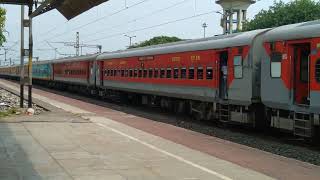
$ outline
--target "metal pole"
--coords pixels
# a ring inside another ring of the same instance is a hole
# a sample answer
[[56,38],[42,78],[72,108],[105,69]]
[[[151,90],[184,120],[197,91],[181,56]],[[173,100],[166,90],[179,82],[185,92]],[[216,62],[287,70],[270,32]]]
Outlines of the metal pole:
[[77,32],[76,35],[76,56],[79,56],[79,45],[80,47],[79,42],[79,32]]
[[209,26],[205,23],[203,23],[202,26],[204,30],[204,39],[206,36],[206,28]]
[[98,46],[99,52],[100,54],[102,51],[102,46]]
[[21,46],[20,51],[21,55],[20,60],[20,108],[23,108],[24,96],[24,5],[21,5]]
[[230,11],[229,22],[229,34],[233,34],[233,10],[231,7]]
[[7,60],[7,49],[3,49],[5,50],[5,61],[4,66]]
[[33,50],[33,42],[32,25],[32,17],[30,17],[32,10],[33,4],[30,4],[29,7],[29,56],[28,71],[29,75],[28,98],[28,107],[31,108],[32,108],[32,68]]
[[132,45],[132,38],[133,38],[137,37],[135,36],[124,35],[124,36],[129,38],[129,49]]

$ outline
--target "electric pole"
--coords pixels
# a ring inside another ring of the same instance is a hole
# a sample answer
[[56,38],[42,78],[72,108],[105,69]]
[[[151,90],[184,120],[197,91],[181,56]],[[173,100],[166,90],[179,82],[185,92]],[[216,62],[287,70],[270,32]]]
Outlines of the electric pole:
[[80,44],[79,40],[80,41],[79,37],[80,39],[79,34],[79,32],[77,32],[76,35],[76,41],[75,45],[76,51],[76,56],[79,56],[79,51],[80,45],[78,44]]
[[208,27],[207,23],[203,23],[202,26],[204,30],[203,33],[204,31],[204,39],[206,36],[206,28]]
[[133,36],[125,35],[124,36],[129,38],[129,47],[133,46],[132,45],[132,39],[136,37],[137,36]]

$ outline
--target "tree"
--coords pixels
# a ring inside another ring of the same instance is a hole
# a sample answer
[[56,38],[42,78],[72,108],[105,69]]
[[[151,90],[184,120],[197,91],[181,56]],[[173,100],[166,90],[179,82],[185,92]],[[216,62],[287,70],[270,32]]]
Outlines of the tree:
[[269,10],[263,10],[258,13],[253,19],[253,20],[245,22],[243,27],[243,31],[248,31],[258,29],[271,28],[289,24],[291,24],[319,19],[320,19],[320,1],[316,2],[313,0],[294,0],[294,1],[287,3],[280,1],[278,2],[274,1],[274,5],[270,6]]
[[150,46],[155,45],[168,43],[175,42],[183,40],[182,39],[175,37],[162,36],[158,36],[153,38],[152,39],[141,42],[131,46],[131,47],[128,48],[134,48]]
[[2,45],[6,40],[5,35],[4,37],[5,28],[6,12],[6,10],[2,8],[0,8],[0,45]]

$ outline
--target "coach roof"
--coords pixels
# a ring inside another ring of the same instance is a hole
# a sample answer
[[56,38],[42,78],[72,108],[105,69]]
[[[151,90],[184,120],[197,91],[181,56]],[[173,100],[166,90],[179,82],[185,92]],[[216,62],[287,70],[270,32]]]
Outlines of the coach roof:
[[265,29],[263,30],[257,30],[248,32],[238,33],[230,35],[223,35],[204,39],[192,40],[182,41],[184,42],[171,43],[163,45],[158,45],[149,47],[129,49],[130,50],[119,51],[100,54],[97,58],[99,60],[119,58],[129,57],[144,56],[162,54],[182,52],[191,51],[203,50],[216,49],[220,49],[230,47],[242,46],[246,45],[250,45],[255,37],[261,33],[268,31]]
[[58,59],[52,60],[40,61],[36,64],[54,63],[62,63],[66,62],[81,61],[94,61],[96,58],[98,54],[91,54],[93,55],[89,55],[79,56],[69,57]]
[[270,42],[287,40],[302,39],[307,38],[320,37],[320,20],[314,20],[316,21],[302,22],[304,23],[292,24],[283,26],[275,28],[264,34],[264,42]]

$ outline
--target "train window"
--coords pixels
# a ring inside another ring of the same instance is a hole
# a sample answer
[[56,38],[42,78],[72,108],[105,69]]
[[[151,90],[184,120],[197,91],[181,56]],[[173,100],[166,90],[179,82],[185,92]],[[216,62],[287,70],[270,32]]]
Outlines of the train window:
[[167,76],[165,77],[170,78],[172,77],[172,69],[171,68],[167,68],[167,75],[166,73]]
[[149,70],[149,76],[147,77],[152,78],[153,76],[153,69],[151,67]]
[[194,79],[194,68],[192,67],[190,68],[189,69],[189,79]]
[[117,70],[114,70],[114,76],[117,76]]
[[142,77],[143,71],[144,70],[140,69],[139,68],[138,77]]
[[137,77],[138,75],[138,70],[136,68],[134,71],[134,77]]
[[320,83],[320,59],[318,59],[316,63],[315,70],[315,78],[318,83]]
[[242,78],[243,76],[243,65],[242,56],[234,56],[234,77],[238,79]]
[[160,72],[160,78],[165,78],[165,69],[161,69]]
[[202,67],[198,67],[197,72],[197,79],[199,80],[203,79],[203,68]]
[[143,71],[143,77],[146,78],[148,73],[148,71],[149,70],[145,69]]
[[128,71],[126,68],[125,73],[125,77],[128,77],[129,72]]
[[125,71],[123,70],[121,70],[121,77],[124,77]]
[[271,55],[271,77],[276,78],[280,78],[281,76],[281,68],[282,54],[279,52],[273,52]]
[[179,77],[179,69],[178,68],[174,68],[174,79],[180,78]]
[[186,79],[187,75],[187,73],[186,68],[181,68],[181,79]]
[[154,71],[154,78],[158,78],[159,76],[159,70],[156,68]]
[[206,72],[206,79],[209,80],[213,79],[213,68],[211,67],[207,67]]
[[132,77],[133,77],[133,70],[131,68],[129,71],[129,76]]

